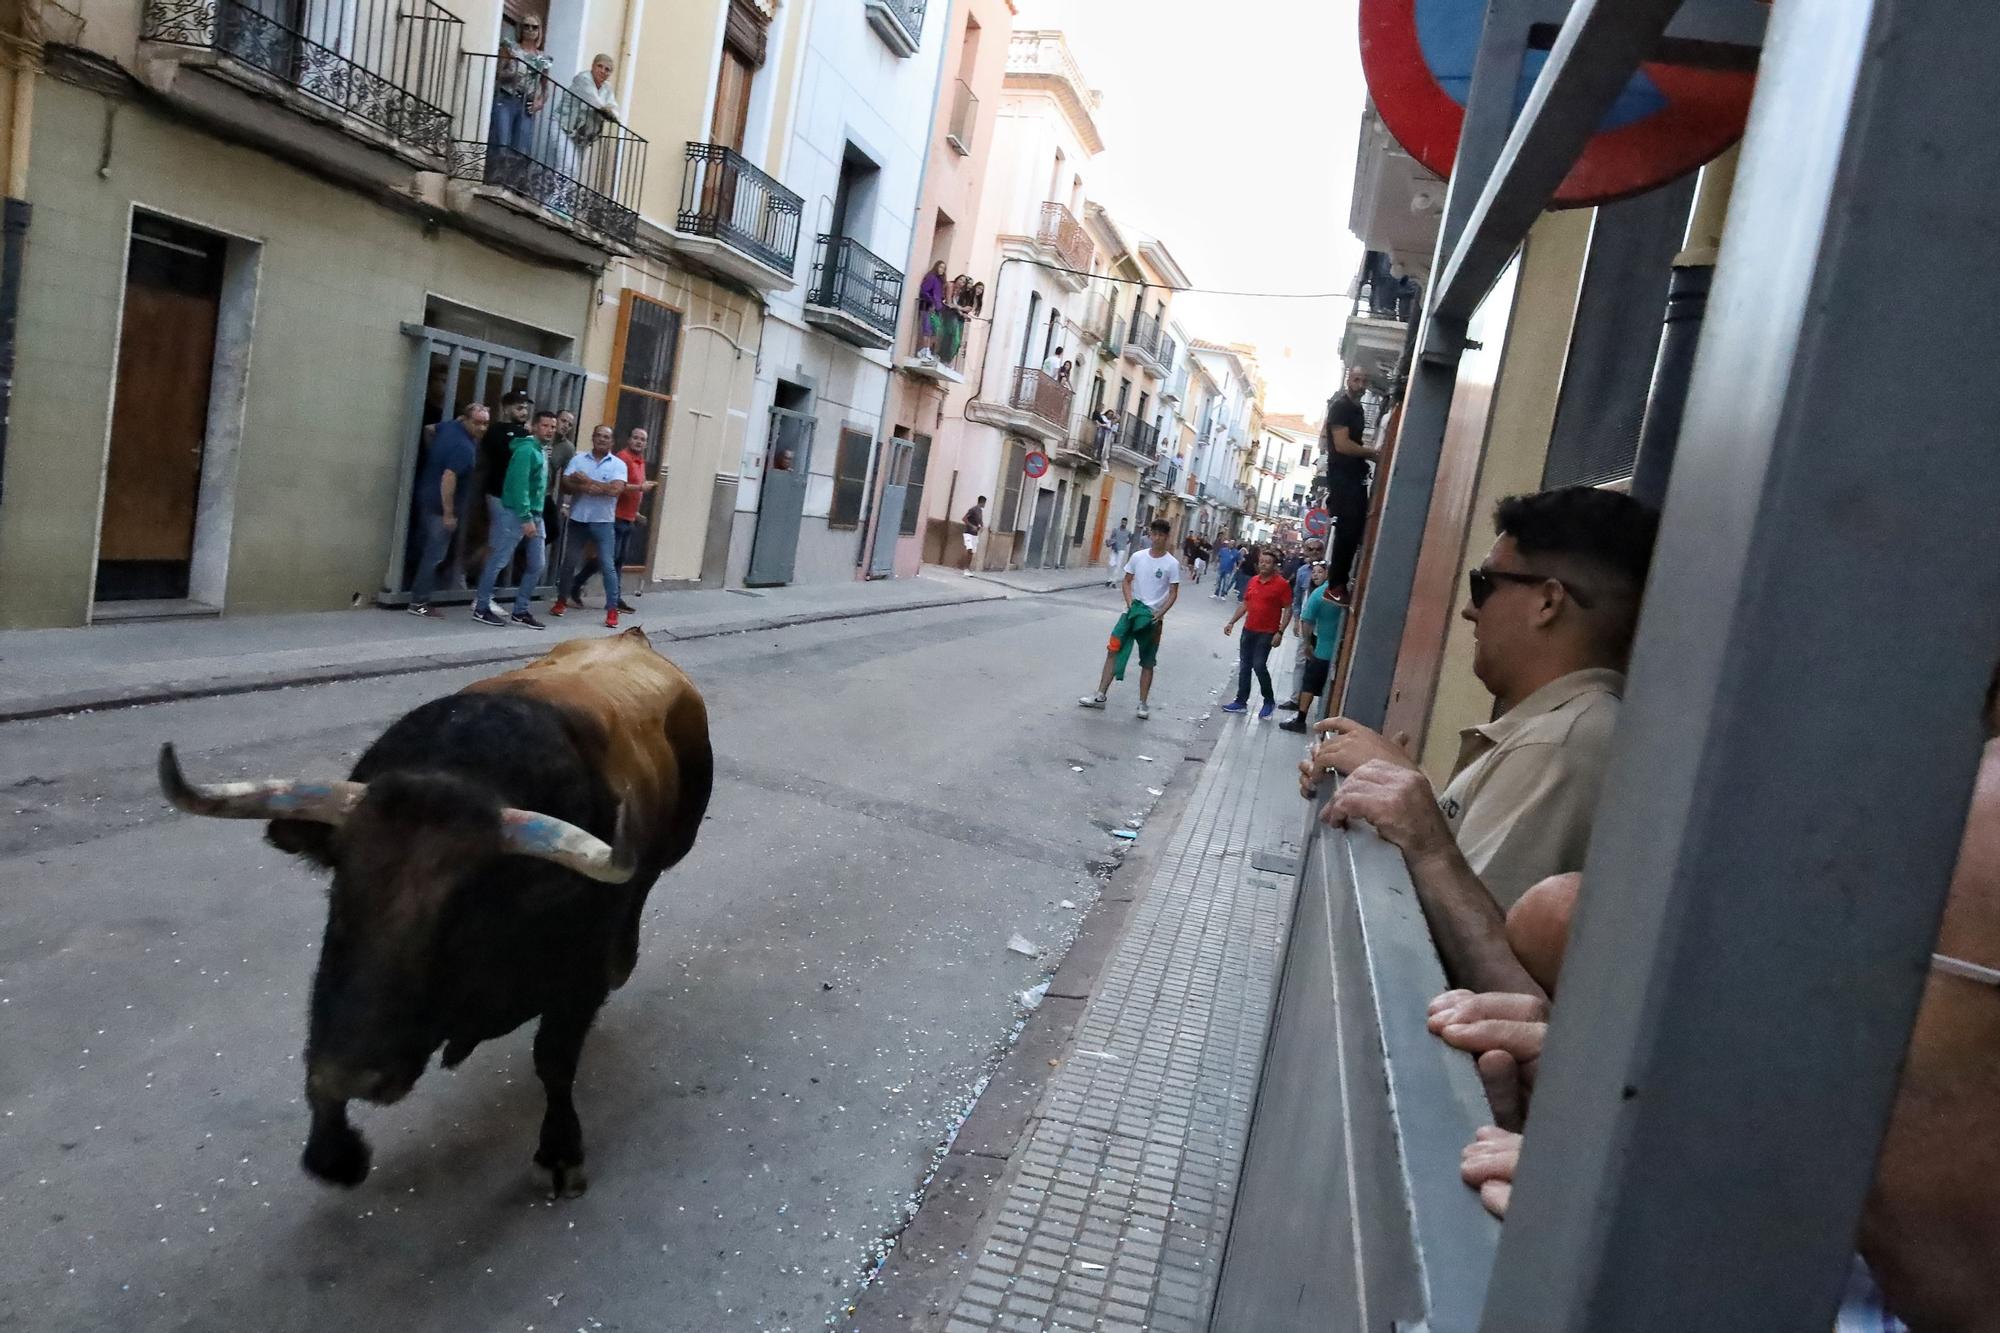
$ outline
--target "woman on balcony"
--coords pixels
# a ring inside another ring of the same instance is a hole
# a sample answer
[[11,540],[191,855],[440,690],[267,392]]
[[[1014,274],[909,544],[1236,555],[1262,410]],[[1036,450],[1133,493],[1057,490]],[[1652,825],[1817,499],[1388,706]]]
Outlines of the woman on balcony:
[[943,314],[946,298],[946,262],[938,259],[931,267],[921,282],[918,295],[918,358],[931,363],[938,359],[937,344],[943,321]]
[[543,109],[552,60],[542,48],[542,22],[537,16],[524,16],[514,39],[502,38],[496,70],[488,147],[488,179],[518,185],[526,164],[514,158],[535,159],[537,119]]

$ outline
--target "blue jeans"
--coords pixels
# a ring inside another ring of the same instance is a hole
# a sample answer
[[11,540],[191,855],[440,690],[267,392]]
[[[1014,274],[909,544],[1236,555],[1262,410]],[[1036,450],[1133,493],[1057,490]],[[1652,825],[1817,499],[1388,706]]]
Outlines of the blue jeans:
[[1268,704],[1276,701],[1268,664],[1274,634],[1269,632],[1253,632],[1245,628],[1241,633],[1237,695],[1235,703],[1246,704],[1249,698],[1251,680],[1253,672],[1261,689],[1263,698]]
[[519,615],[527,613],[532,595],[545,569],[546,551],[540,520],[536,519],[532,535],[523,534],[523,520],[506,509],[498,498],[489,496],[489,555],[481,576],[475,600],[475,609],[490,610],[495,585],[501,570],[511,562],[517,550],[525,543],[526,550],[525,567],[513,602],[513,613]]
[[1226,591],[1234,587],[1234,566],[1230,566],[1219,571],[1211,596],[1218,599],[1223,597]]
[[427,604],[436,587],[438,567],[444,559],[454,534],[444,526],[442,512],[420,514],[421,549],[413,580],[411,598],[412,604]]
[[[619,550],[623,536],[616,530],[620,525],[610,522],[583,523],[572,518],[568,527],[570,546],[566,563],[568,567],[558,584],[560,594],[572,602],[580,598],[583,583],[594,573],[601,574],[607,610],[616,608],[620,598],[619,575]],[[583,553],[587,539],[595,543],[598,554],[586,563]]]

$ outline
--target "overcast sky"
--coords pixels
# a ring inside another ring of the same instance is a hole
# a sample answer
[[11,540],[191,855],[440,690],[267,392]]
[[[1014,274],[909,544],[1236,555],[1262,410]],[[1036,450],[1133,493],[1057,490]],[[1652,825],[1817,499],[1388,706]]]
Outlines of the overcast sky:
[[[1017,28],[1061,27],[1088,79],[1104,96],[1097,118],[1106,149],[1091,165],[1087,191],[1120,218],[1164,241],[1197,288],[1269,292],[1346,292],[1362,254],[1347,225],[1358,126],[1364,95],[1356,42],[1356,0],[1018,0]],[[1254,300],[1190,294],[1176,301],[1176,313],[1195,337],[1256,344],[1267,381],[1269,410],[1314,415],[1337,387],[1340,332],[1348,310],[1344,300]]]

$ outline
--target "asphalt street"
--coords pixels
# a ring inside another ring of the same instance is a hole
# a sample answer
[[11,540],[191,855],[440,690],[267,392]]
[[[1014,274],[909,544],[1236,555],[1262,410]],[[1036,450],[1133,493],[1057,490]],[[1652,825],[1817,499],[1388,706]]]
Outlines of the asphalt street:
[[[299,1050],[324,908],[316,877],[261,842],[259,825],[187,818],[167,810],[152,784],[153,753],[171,738],[192,778],[338,774],[390,719],[486,673],[460,669],[0,725],[0,1312],[0,1329],[726,1330],[834,1327],[910,1210],[926,1172],[1027,1014],[1015,997],[1053,971],[1120,852],[1111,830],[1151,810],[1197,740],[1234,661],[1220,603],[1198,587],[1170,619],[1151,721],[1133,717],[1134,682],[1118,685],[1104,714],[1075,706],[1094,680],[1117,601],[1095,590],[716,638],[673,650],[707,695],[720,772],[696,851],[653,890],[637,973],[605,1008],[585,1049],[577,1096],[590,1151],[591,1192],[561,1204],[542,1198],[529,1163],[542,1104],[525,1029],[479,1049],[457,1072],[430,1071],[401,1105],[359,1111],[376,1170],[353,1192],[315,1184],[296,1165],[306,1126]],[[1017,933],[1043,951],[1029,959],[1006,948]]]

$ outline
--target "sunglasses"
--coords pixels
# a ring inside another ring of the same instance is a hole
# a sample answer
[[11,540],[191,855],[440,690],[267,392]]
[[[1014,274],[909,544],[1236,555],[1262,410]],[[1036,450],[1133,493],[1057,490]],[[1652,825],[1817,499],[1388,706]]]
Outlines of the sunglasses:
[[1580,608],[1591,609],[1592,603],[1573,586],[1561,579],[1544,574],[1487,569],[1482,567],[1468,570],[1468,588],[1470,600],[1474,609],[1482,608],[1502,581],[1528,585],[1554,581],[1562,586]]
[[527,23],[520,26],[520,31],[524,33],[531,32],[538,32],[542,29],[539,24],[531,23]]

